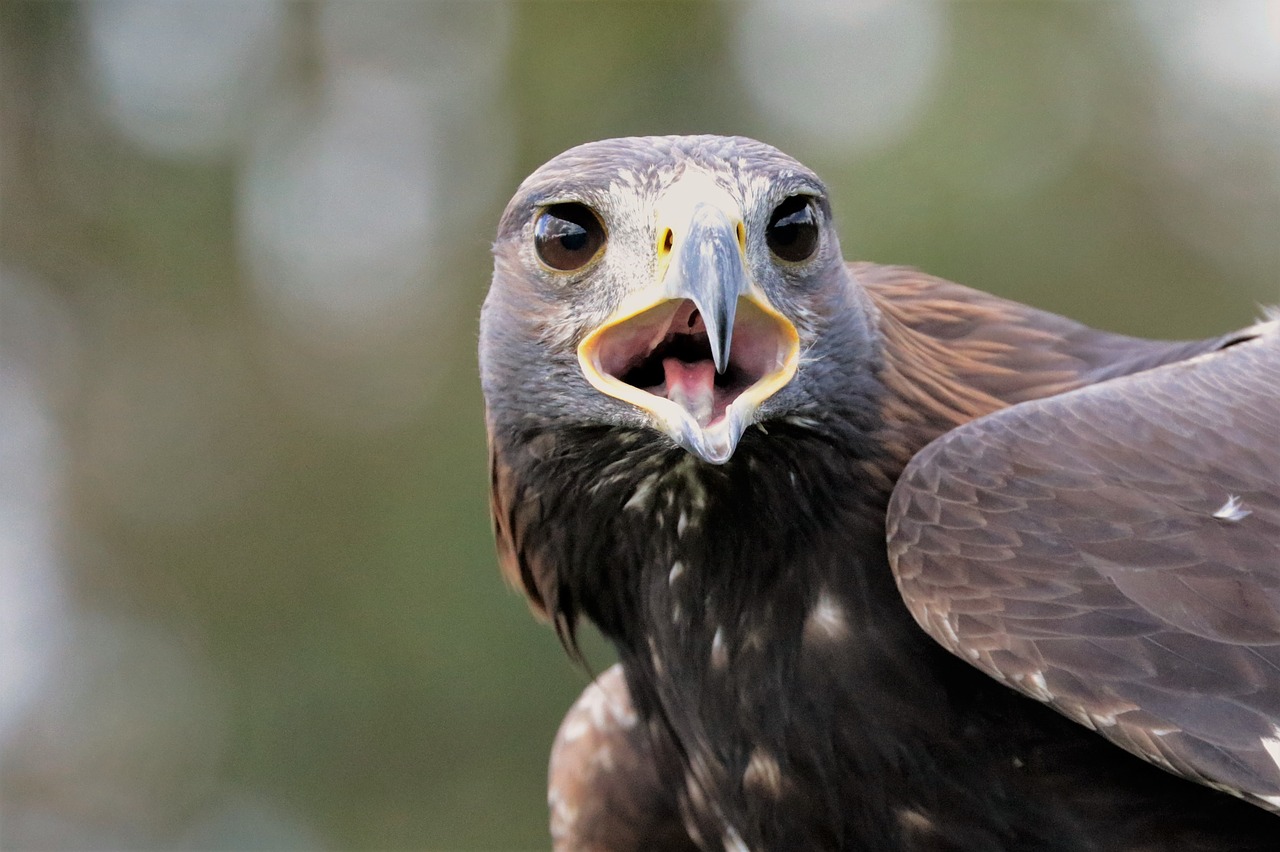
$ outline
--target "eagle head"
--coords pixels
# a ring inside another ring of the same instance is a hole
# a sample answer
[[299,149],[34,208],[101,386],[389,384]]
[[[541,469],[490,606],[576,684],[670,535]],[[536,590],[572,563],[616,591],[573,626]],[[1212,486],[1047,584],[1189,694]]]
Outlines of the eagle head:
[[503,214],[495,247],[495,275],[482,317],[481,368],[492,428],[507,430],[595,424],[650,433],[712,465],[728,463],[748,427],[807,407],[816,401],[807,373],[822,369],[828,320],[857,296],[844,267],[825,186],[813,172],[771,146],[739,137],[659,137],[609,140],[578,146],[551,160],[525,180]]

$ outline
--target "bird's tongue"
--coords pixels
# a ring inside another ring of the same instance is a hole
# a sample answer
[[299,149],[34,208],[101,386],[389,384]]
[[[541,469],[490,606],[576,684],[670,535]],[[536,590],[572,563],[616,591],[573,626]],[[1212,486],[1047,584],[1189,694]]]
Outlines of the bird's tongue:
[[666,380],[667,397],[688,412],[701,427],[707,428],[715,412],[715,368],[712,360],[701,360],[690,363],[671,356],[662,360]]

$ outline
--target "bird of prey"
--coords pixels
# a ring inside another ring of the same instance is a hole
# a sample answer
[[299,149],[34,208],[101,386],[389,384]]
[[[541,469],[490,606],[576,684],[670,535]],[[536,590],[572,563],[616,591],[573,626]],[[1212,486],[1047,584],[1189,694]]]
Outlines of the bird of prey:
[[620,661],[588,687],[561,725],[550,763],[551,832],[557,849],[1160,850],[1280,849],[1280,316],[1205,342],[1162,343],[1111,334],[911,270],[843,260],[824,182],[794,159],[753,139],[699,136],[615,139],[582,145],[554,158],[524,181],[501,219],[479,343],[491,457],[492,508],[501,567],[574,654],[580,618],[590,619],[615,646]]

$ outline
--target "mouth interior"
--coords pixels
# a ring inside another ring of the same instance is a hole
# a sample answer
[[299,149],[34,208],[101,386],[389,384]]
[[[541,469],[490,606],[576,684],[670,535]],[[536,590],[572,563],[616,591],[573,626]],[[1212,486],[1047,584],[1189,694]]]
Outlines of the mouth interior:
[[754,385],[782,369],[790,352],[790,342],[780,319],[766,313],[748,299],[738,299],[729,362],[723,374],[716,372],[706,326],[695,304],[687,298],[665,302],[602,331],[598,339],[597,357],[601,373],[648,394],[672,401],[685,410],[704,430],[722,421],[729,406]]

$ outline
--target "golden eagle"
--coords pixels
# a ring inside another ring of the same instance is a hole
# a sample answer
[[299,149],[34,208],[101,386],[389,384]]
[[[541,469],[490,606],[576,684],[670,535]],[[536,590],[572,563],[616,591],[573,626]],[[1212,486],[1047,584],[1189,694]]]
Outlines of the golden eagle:
[[492,506],[501,565],[573,652],[583,615],[615,645],[621,662],[591,685],[565,719],[552,754],[552,832],[558,849],[1246,850],[1280,849],[1280,322],[1275,318],[1209,341],[1166,343],[1119,336],[904,268],[844,262],[823,181],[781,151],[750,139],[699,136],[616,139],[583,145],[552,159],[524,182],[502,216],[479,342],[491,453]]

